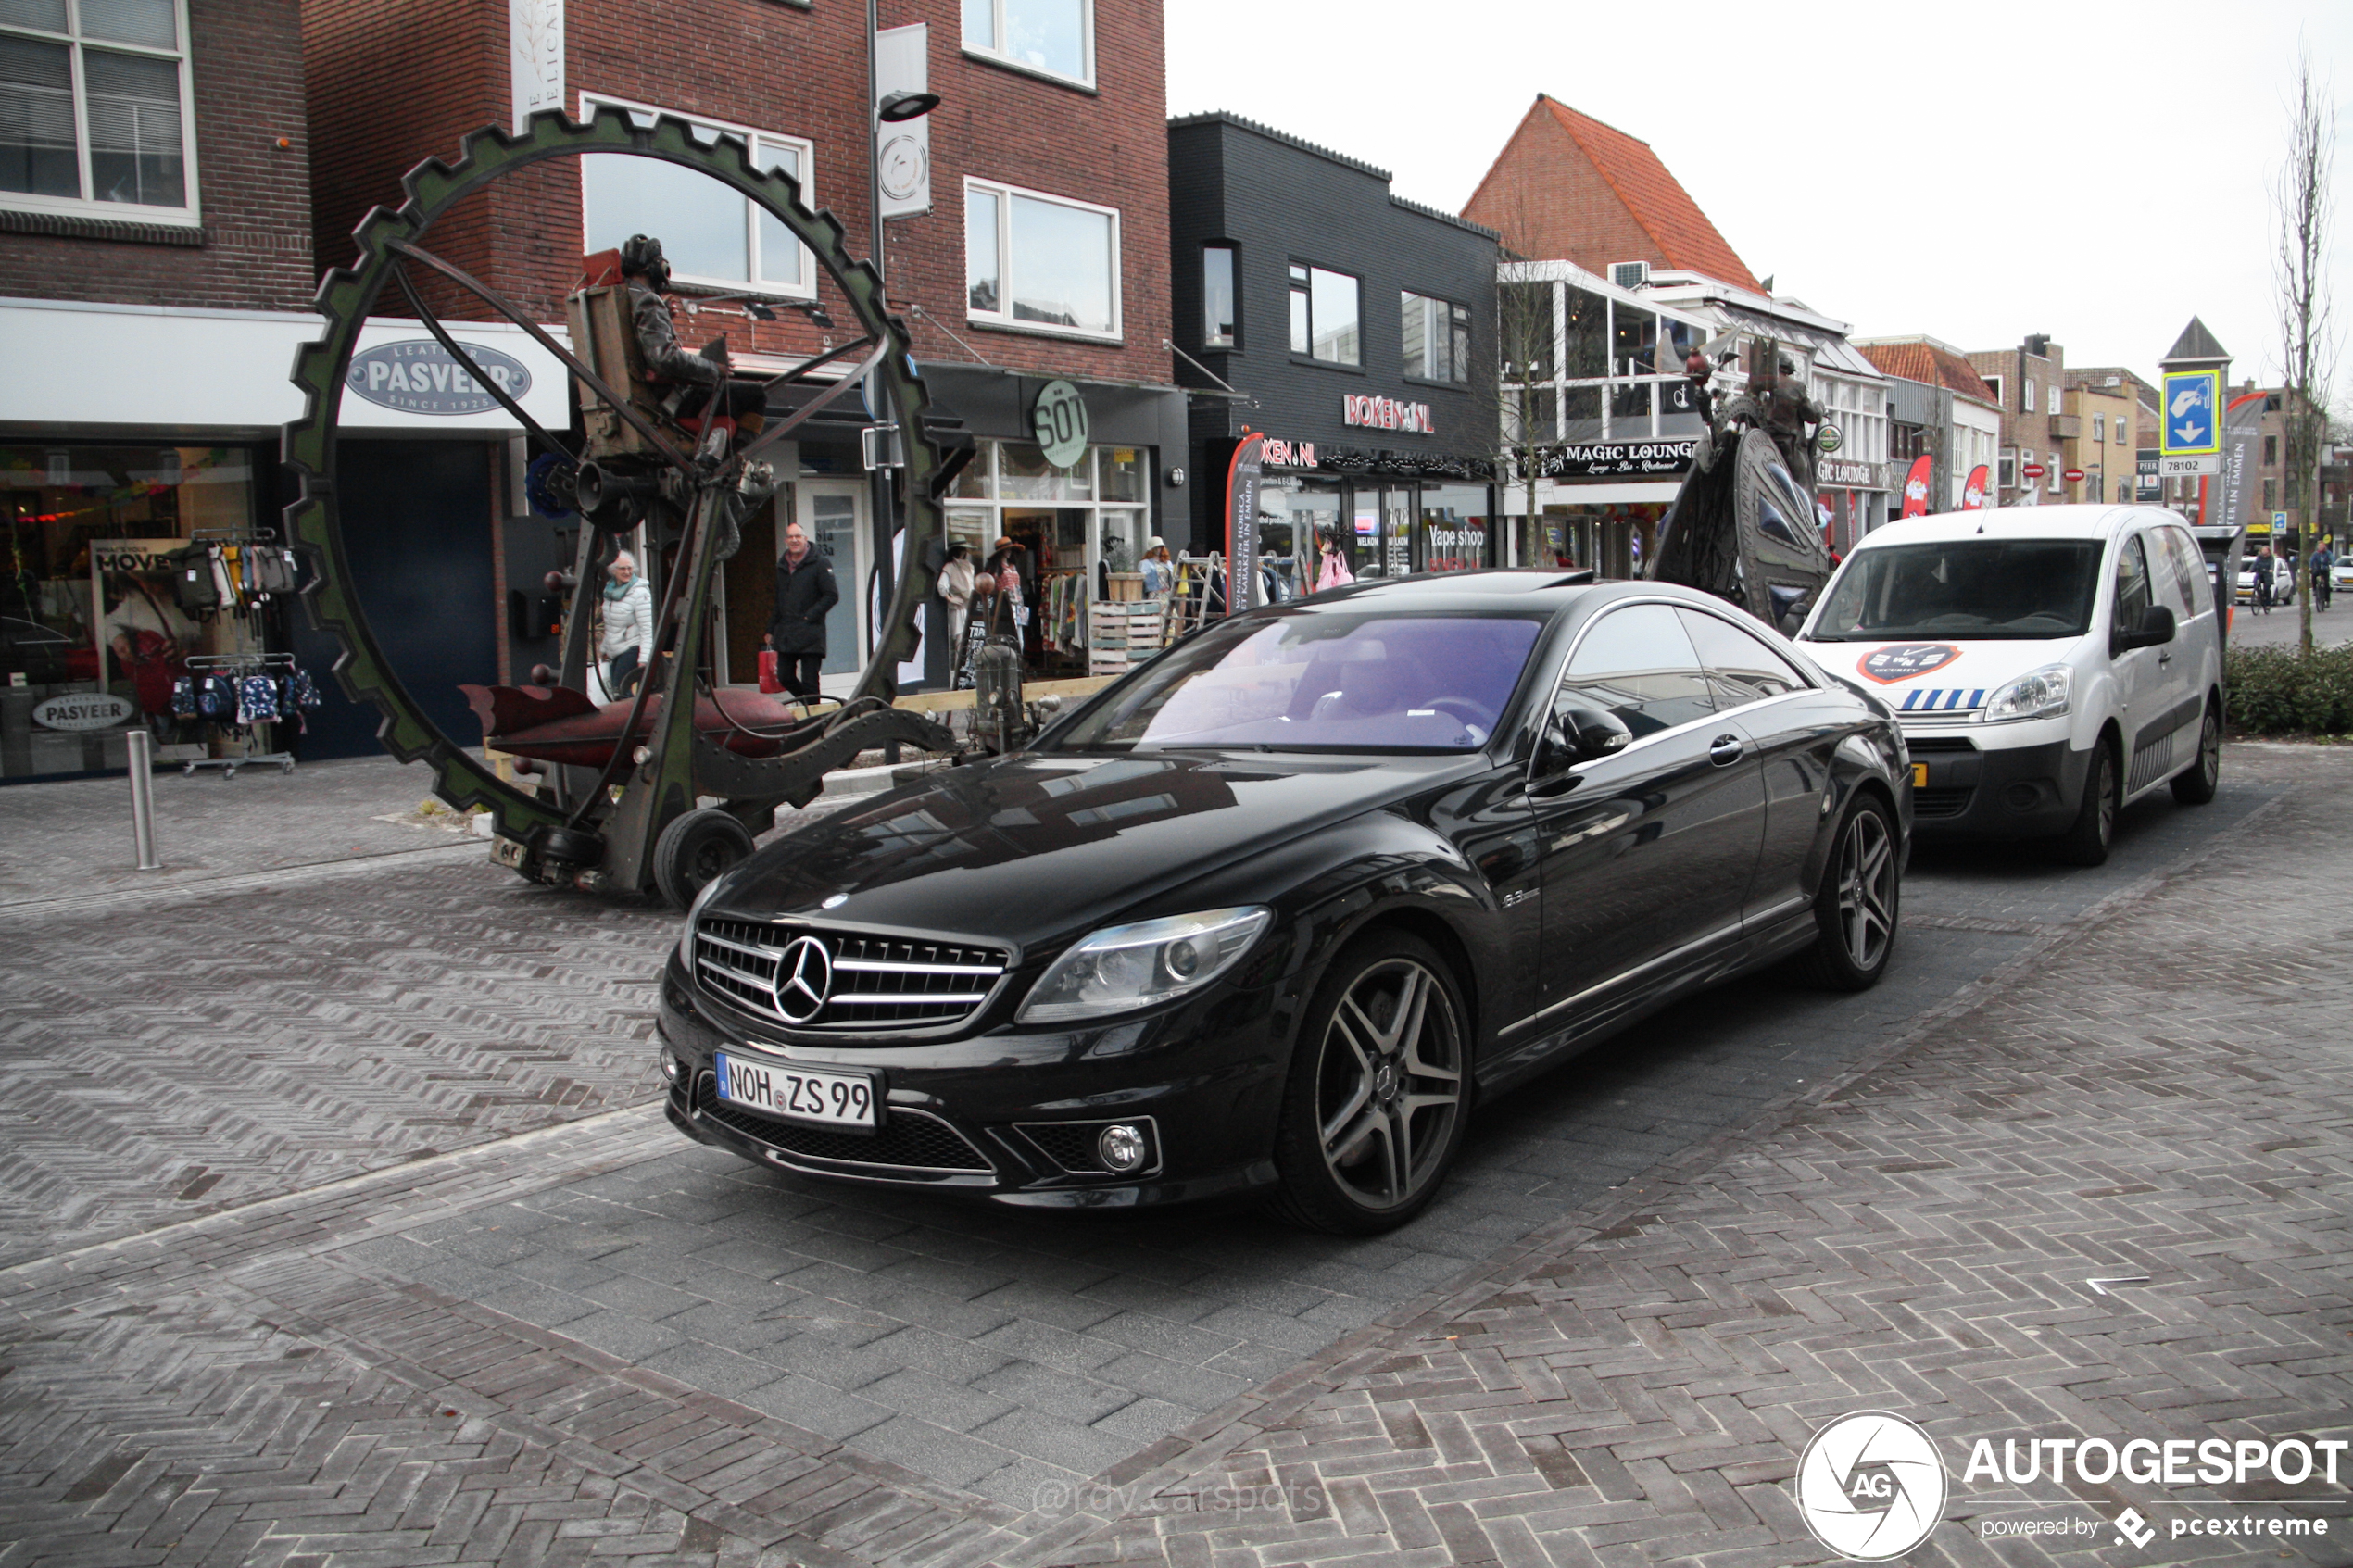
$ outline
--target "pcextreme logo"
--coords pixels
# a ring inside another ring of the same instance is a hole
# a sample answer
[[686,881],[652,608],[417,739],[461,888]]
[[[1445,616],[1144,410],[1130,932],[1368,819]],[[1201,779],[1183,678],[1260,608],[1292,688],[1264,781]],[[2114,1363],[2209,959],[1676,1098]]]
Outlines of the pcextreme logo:
[[1808,1526],[1824,1546],[1846,1558],[1879,1562],[1901,1556],[1921,1543],[1942,1520],[1948,1479],[1931,1437],[1912,1421],[1885,1411],[1866,1411],[1843,1416],[1817,1431],[1801,1459],[1796,1483],[1796,1501]]

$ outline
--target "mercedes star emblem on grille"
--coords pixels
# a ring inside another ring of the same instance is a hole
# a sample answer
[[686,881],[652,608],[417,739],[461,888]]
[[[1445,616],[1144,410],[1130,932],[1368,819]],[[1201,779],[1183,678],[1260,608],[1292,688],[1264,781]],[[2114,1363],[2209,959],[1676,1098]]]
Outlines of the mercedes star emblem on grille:
[[787,1023],[803,1024],[814,1019],[824,1008],[832,980],[832,962],[821,940],[804,935],[786,946],[779,959],[773,987],[778,1012]]

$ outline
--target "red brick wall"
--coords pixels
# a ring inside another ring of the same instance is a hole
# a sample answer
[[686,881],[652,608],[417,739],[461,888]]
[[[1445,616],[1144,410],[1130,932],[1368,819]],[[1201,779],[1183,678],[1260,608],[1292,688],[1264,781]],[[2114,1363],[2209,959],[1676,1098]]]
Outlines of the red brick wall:
[[1541,102],[1530,110],[1461,215],[1501,232],[1505,249],[1532,259],[1565,259],[1601,275],[1615,262],[1646,259],[1662,269],[1668,263],[1654,239],[1638,223],[1568,132]]
[[[894,301],[919,304],[998,366],[1166,383],[1169,310],[1164,40],[1159,7],[1100,0],[1096,10],[1098,93],[1080,92],[963,56],[955,0],[885,3],[882,25],[931,25],[930,85],[945,101],[932,118],[934,213],[890,223],[888,264]],[[808,10],[770,0],[569,1],[565,107],[576,113],[585,91],[812,141],[814,198],[845,223],[853,257],[869,249],[864,113],[866,65],[862,6],[825,3]],[[399,174],[426,155],[453,156],[464,132],[510,116],[505,6],[495,0],[310,0],[305,35],[314,81],[321,262],[348,261],[348,231],[372,202],[397,200]],[[1121,209],[1123,343],[1108,345],[973,326],[964,320],[963,178],[969,173]],[[576,172],[560,164],[506,182],[437,227],[427,244],[502,290],[541,320],[560,320],[562,296],[575,281],[582,239]],[[794,314],[766,326],[727,309],[681,325],[690,343],[724,331],[738,349],[809,352],[828,339]],[[919,357],[966,362],[971,357],[928,320],[910,320]],[[853,319],[829,282],[820,288],[839,342]],[[431,73],[412,72],[401,61],[431,58]]]
[[182,307],[279,310],[306,308],[315,290],[310,260],[309,140],[303,115],[305,85],[296,0],[191,0],[189,8],[202,244],[195,246],[0,231],[0,295]]

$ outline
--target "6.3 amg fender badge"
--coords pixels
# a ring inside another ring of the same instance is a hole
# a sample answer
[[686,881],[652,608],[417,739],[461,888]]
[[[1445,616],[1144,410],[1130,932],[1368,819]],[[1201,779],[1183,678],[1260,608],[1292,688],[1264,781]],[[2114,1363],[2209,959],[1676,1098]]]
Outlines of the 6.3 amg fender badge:
[[1900,644],[1880,648],[1865,656],[1857,664],[1858,671],[1872,681],[1881,684],[1894,684],[1939,670],[1961,657],[1962,649],[1952,645],[1926,644]]
[[1843,1416],[1818,1430],[1803,1453],[1795,1484],[1796,1500],[1807,1526],[1824,1546],[1846,1558],[1880,1562],[1901,1556],[1925,1540],[1943,1518],[1948,1479],[1931,1437],[1914,1423],[1887,1411],[1867,1411]]

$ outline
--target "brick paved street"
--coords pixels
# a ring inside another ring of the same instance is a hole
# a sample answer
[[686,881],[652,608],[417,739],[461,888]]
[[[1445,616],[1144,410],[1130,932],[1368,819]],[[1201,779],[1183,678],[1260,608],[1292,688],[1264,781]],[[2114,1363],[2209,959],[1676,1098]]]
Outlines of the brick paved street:
[[[2221,803],[2136,809],[2107,869],[2061,873],[2021,853],[1920,855],[1897,971],[1865,998],[1824,997],[1767,977],[1691,1003],[1483,1115],[1447,1198],[1415,1226],[1368,1244],[1305,1239],[1244,1213],[1099,1224],[1014,1217],[793,1182],[684,1143],[648,1109],[644,994],[672,920],[527,888],[459,850],[286,881],[0,914],[21,952],[0,1013],[11,1084],[0,1393],[1,1562],[805,1562],[1819,1561],[1788,1499],[1810,1427],[1853,1407],[1894,1408],[1944,1438],[2045,1436],[2348,1433],[2346,984],[2289,939],[2353,928],[2337,857],[2310,853],[2353,792],[2353,764],[2325,753],[2234,746]],[[1302,1516],[1119,1509],[1070,1485],[1099,1474],[1186,1496],[1264,1473],[1328,1499]],[[2042,1542],[1977,1543],[1989,1488],[1961,1486],[1919,1561],[2057,1561]],[[2123,1551],[2097,1535],[2069,1561],[2172,1561],[2192,1543]],[[2127,1298],[2085,1292],[2097,1273],[2154,1275]]]

